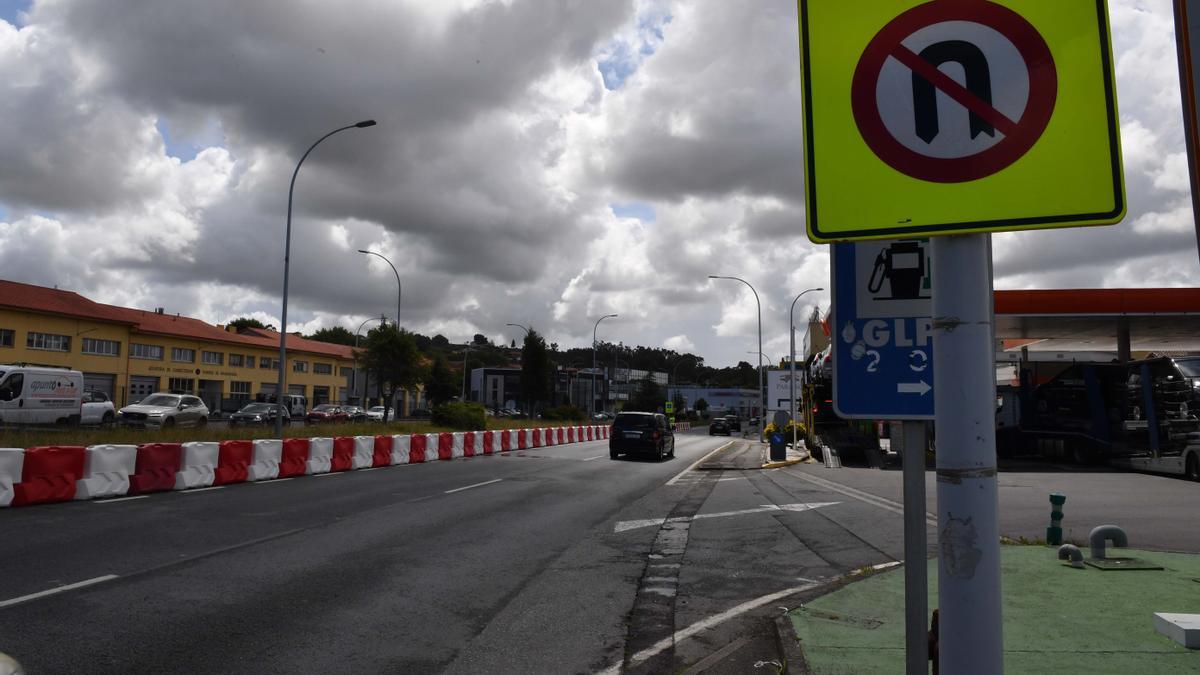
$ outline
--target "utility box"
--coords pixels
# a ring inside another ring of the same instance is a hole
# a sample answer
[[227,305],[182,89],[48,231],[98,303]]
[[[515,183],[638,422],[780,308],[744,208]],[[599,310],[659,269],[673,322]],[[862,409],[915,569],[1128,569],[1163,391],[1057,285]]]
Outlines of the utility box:
[[1200,614],[1154,613],[1156,631],[1189,649],[1200,649]]

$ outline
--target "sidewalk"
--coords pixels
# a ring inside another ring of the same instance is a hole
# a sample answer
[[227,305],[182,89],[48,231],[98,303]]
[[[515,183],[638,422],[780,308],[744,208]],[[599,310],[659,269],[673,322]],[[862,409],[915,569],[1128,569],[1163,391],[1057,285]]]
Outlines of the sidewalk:
[[[1073,569],[1056,560],[1056,548],[1040,546],[1002,546],[1001,553],[1004,623],[1005,671],[1015,673],[1200,673],[1200,650],[1189,650],[1154,631],[1154,612],[1200,613],[1200,556],[1111,548],[1109,556],[1134,557],[1163,566],[1163,571],[1103,571],[1093,568]],[[806,663],[788,672],[843,674],[904,673],[904,575],[901,567],[853,582],[788,614]],[[937,560],[928,561],[931,612],[936,605]]]

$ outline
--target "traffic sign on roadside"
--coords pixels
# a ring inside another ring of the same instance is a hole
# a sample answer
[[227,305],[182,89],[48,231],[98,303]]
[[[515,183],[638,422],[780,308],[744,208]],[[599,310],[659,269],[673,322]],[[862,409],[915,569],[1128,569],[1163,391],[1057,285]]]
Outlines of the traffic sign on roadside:
[[834,284],[831,325],[831,338],[834,344],[833,362],[834,408],[839,416],[850,419],[925,420],[934,417],[931,286],[933,270],[929,242],[922,240],[880,240],[867,242],[834,244],[832,250]]
[[1124,217],[1125,202],[1106,0],[932,0],[859,0],[850,12],[839,0],[799,0],[805,129],[807,221],[810,239],[820,242],[1109,224]]

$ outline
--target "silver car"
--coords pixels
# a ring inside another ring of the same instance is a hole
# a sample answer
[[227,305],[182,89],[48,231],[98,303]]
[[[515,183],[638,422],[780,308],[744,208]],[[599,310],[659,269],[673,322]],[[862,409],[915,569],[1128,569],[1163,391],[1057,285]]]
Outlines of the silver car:
[[204,426],[208,422],[209,410],[202,400],[196,396],[161,393],[156,393],[148,396],[138,403],[121,408],[117,415],[121,424],[131,426],[151,426],[165,428],[177,426]]

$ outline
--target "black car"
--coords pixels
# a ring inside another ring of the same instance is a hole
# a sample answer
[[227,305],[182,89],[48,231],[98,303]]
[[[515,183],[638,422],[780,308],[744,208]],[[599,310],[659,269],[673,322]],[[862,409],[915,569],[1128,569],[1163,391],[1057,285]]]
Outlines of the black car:
[[610,458],[615,460],[622,454],[638,454],[656,458],[660,461],[669,457],[674,457],[674,438],[673,427],[668,421],[665,415],[657,413],[635,412],[623,412],[616,415],[612,426],[610,438]]
[[[273,403],[250,403],[231,415],[229,419],[230,426],[272,424],[274,423],[279,406]],[[286,425],[289,421],[290,416],[284,407],[282,416]]]
[[727,435],[731,435],[731,428],[726,418],[715,418],[711,420],[709,427],[709,434],[712,435],[722,434]]
[[741,423],[739,418],[735,415],[725,416],[725,419],[728,424],[731,431],[741,432]]

